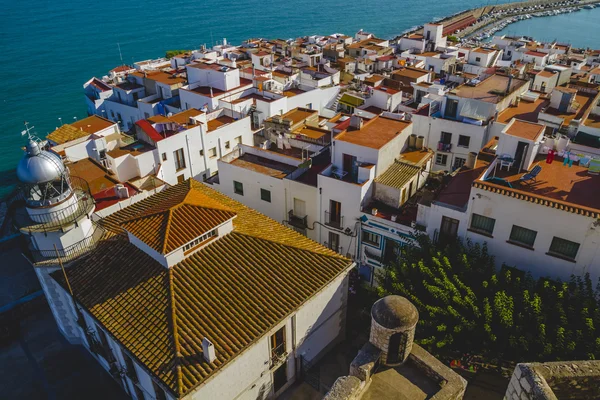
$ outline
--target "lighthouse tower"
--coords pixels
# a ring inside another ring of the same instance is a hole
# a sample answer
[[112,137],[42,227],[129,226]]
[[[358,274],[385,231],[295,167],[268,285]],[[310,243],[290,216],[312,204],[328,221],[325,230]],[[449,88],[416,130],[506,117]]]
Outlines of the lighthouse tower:
[[58,325],[62,332],[68,340],[74,343],[80,342],[81,333],[76,324],[76,314],[72,300],[66,296],[62,290],[58,290],[57,283],[50,277],[50,273],[62,268],[68,268],[68,264],[92,246],[97,235],[96,227],[90,218],[95,205],[87,183],[83,179],[71,177],[60,156],[50,151],[43,150],[35,138],[30,137],[25,148],[25,152],[17,168],[17,177],[21,183],[19,200],[13,216],[15,224],[28,239],[29,243],[26,255],[33,265]]

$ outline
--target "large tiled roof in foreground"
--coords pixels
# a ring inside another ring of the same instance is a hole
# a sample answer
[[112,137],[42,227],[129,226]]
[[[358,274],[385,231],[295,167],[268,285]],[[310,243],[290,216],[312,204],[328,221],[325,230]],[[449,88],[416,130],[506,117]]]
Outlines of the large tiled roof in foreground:
[[[350,261],[267,217],[195,181],[187,181],[109,216],[104,221],[113,234],[111,238],[99,244],[98,248],[68,269],[67,274],[76,299],[136,358],[179,397],[185,395],[237,356],[349,267]],[[205,196],[231,210],[238,216],[233,221],[234,231],[216,240],[170,269],[164,267],[128,241],[120,232],[120,224],[161,204],[182,202],[191,194]],[[211,363],[204,361],[201,342],[205,336],[215,345],[217,359]],[[53,274],[60,285],[66,286],[62,274]]]

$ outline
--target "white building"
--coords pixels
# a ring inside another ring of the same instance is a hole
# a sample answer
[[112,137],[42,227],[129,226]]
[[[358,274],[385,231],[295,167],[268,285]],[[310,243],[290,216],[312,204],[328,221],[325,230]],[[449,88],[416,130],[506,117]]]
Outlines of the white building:
[[[76,254],[62,252],[70,243],[60,243],[56,254],[37,253],[29,256],[35,267],[60,330],[70,342],[84,345],[132,399],[261,399],[278,395],[295,381],[304,362],[315,362],[344,336],[349,272],[354,266],[352,262],[233,200],[193,180],[188,180],[108,216],[103,221],[107,236],[79,248]],[[61,240],[75,232],[79,241],[93,237],[81,231],[85,224],[74,230],[58,229],[53,235]],[[22,166],[18,177],[30,185],[49,177],[34,177]],[[84,211],[68,214],[82,222],[93,208],[93,201]],[[30,144],[27,157],[45,158]],[[35,209],[30,204],[26,211],[31,219]],[[61,272],[57,253],[66,269]],[[24,224],[21,229],[30,230],[33,225]],[[84,261],[77,257],[86,253]]]

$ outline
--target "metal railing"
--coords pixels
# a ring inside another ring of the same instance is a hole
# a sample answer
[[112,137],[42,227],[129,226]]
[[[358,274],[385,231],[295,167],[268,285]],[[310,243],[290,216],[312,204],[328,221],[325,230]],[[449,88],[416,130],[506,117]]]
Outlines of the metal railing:
[[343,224],[343,219],[344,217],[338,214],[325,211],[325,224],[332,227],[339,229],[342,229],[344,225]]
[[308,225],[307,222],[307,217],[306,215],[302,217],[300,216],[295,215],[293,210],[289,210],[288,215],[288,223],[293,226],[297,228],[304,229],[306,229]]
[[445,143],[440,141],[439,143],[438,141],[438,151],[443,151],[447,152],[451,151],[452,147],[452,144],[450,143]]
[[382,262],[383,258],[381,255],[377,255],[367,248],[365,246],[364,251],[366,256],[371,259],[380,262]]
[[94,223],[92,227],[93,231],[91,234],[84,239],[67,247],[56,249],[36,249],[30,244],[29,248],[26,255],[33,264],[58,262],[58,257],[60,257],[63,263],[67,263],[76,259],[94,249],[101,240],[105,237],[106,231],[104,228],[99,225]]
[[287,358],[286,343],[284,342],[271,350],[270,365],[271,369],[283,363]]
[[37,214],[35,214],[35,219],[32,219],[26,208],[25,199],[21,196],[13,206],[16,208],[14,212],[14,223],[20,229],[29,232],[42,232],[58,230],[65,226],[76,222],[83,216],[87,215],[94,210],[95,202],[86,180],[74,176],[70,178],[73,195],[76,196],[76,202],[60,210]]

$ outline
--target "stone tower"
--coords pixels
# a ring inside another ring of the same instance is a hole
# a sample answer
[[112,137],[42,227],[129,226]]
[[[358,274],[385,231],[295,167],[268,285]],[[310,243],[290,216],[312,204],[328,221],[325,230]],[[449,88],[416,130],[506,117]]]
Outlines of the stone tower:
[[418,321],[418,312],[415,306],[407,299],[400,296],[392,295],[381,299],[374,303],[371,312],[371,321],[370,342],[375,346],[381,350],[381,364],[389,366],[394,366],[402,364],[407,358],[411,352],[412,348],[416,325]]

